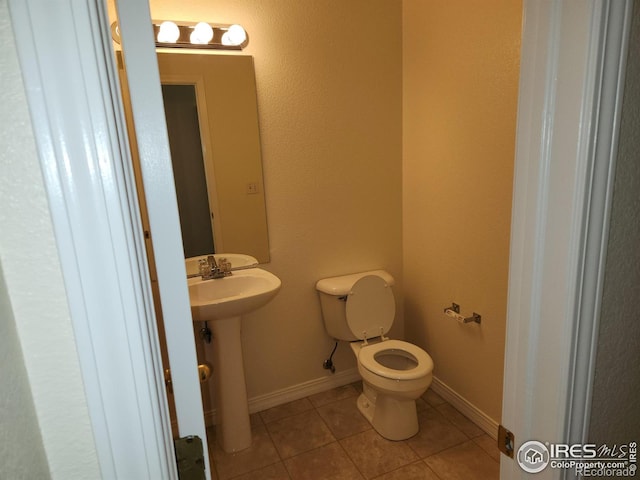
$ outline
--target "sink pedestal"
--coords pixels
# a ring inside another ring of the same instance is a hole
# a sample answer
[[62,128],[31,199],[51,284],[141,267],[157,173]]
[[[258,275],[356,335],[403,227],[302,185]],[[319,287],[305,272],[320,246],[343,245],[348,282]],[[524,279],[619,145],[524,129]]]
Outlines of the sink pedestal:
[[234,271],[232,275],[214,279],[190,278],[188,283],[192,317],[194,322],[205,321],[209,322],[213,337],[214,386],[217,403],[218,442],[225,452],[234,452],[251,447],[251,435],[241,343],[241,316],[265,305],[277,294],[281,285],[280,279],[268,271],[258,268],[248,268]]
[[217,433],[218,442],[224,451],[230,453],[245,449],[251,446],[251,432],[241,344],[241,317],[237,316],[210,322],[213,334],[214,366],[213,374],[215,385],[215,392],[217,407]]

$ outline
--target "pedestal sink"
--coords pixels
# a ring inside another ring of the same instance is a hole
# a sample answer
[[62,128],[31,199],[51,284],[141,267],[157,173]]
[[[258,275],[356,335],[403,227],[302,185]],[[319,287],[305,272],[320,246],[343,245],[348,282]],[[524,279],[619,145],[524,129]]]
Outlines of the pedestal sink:
[[188,285],[193,321],[208,321],[213,334],[214,364],[213,375],[217,400],[218,440],[225,452],[234,452],[248,448],[251,444],[251,433],[241,343],[241,316],[263,306],[276,295],[281,285],[280,279],[268,271],[258,268],[234,271],[230,276],[218,279],[204,280],[200,277],[188,279]]

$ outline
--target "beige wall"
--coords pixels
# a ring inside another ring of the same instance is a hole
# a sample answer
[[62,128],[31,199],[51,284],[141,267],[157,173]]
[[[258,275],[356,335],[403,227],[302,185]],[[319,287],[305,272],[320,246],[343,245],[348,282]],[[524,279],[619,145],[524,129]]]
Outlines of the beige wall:
[[[396,277],[400,312],[393,331],[396,337],[402,336],[401,150],[401,60],[401,2],[397,0],[329,0],[306,2],[295,0],[204,0],[185,2],[151,0],[151,12],[154,19],[196,20],[243,24],[251,39],[243,53],[254,57],[258,98],[271,262],[264,267],[281,277],[283,286],[275,301],[243,319],[243,344],[249,398],[265,394],[331,374],[321,367],[333,345],[323,326],[315,282],[324,277],[384,267]],[[339,372],[356,366],[351,350],[343,343],[333,358]]]
[[[435,376],[493,419],[500,420],[501,407],[511,204],[521,23],[521,2],[516,0],[465,1],[404,1],[403,6],[403,239],[406,338],[426,349],[435,361]],[[482,325],[461,325],[445,316],[442,310],[453,302],[460,304],[464,315],[474,312],[482,314]]]
[[[6,444],[4,436],[0,441],[0,478],[44,478],[49,470],[52,479],[100,478],[99,469],[75,345],[75,341],[45,192],[34,141],[6,0],[0,0],[0,74],[1,79],[0,102],[4,111],[12,114],[0,116],[0,241],[1,282],[6,286],[6,296],[0,293],[0,349],[1,355],[10,355],[10,366],[5,372],[5,357],[0,362],[1,379],[0,386],[0,428],[3,434],[20,429],[28,438],[13,437],[12,443]],[[17,450],[26,446],[17,441],[29,442],[25,448],[35,448],[29,456]],[[40,434],[46,459],[37,451]],[[12,468],[23,469],[24,477],[10,473]],[[37,420],[29,415],[31,400]],[[21,365],[20,350],[24,361]],[[14,408],[19,401],[21,408]],[[28,379],[28,387],[22,383]]]

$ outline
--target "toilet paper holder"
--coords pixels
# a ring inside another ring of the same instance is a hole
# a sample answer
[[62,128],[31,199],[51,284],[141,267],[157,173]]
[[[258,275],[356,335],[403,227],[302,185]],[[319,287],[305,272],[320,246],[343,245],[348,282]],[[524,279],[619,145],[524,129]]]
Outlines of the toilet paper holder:
[[460,312],[460,306],[457,304],[452,302],[451,306],[444,308],[444,313],[448,316],[455,319],[460,323],[464,324],[474,322],[481,325],[481,315],[475,312],[472,313],[472,316],[468,317],[464,317]]

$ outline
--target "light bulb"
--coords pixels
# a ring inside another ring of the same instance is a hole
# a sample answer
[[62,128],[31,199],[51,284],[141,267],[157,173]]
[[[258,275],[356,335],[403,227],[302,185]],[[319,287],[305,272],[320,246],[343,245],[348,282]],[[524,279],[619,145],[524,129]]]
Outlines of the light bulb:
[[213,31],[212,27],[208,24],[204,22],[199,22],[194,28],[190,36],[190,40],[192,44],[208,44],[213,37]]
[[223,34],[222,39],[223,45],[232,46],[238,46],[245,42],[247,37],[244,29],[241,25],[234,24],[229,27],[227,31]]
[[159,31],[157,37],[157,41],[160,43],[176,43],[180,35],[180,31],[178,26],[174,22],[168,21],[164,21],[159,27]]

